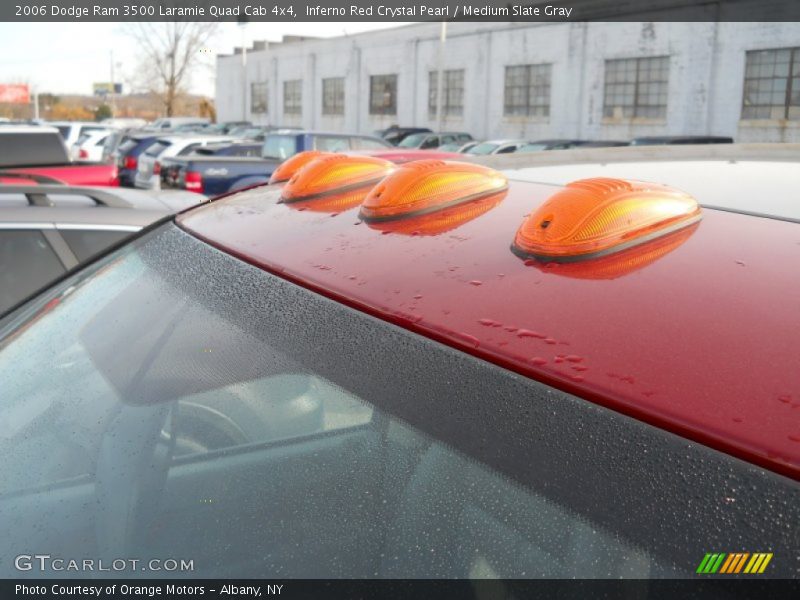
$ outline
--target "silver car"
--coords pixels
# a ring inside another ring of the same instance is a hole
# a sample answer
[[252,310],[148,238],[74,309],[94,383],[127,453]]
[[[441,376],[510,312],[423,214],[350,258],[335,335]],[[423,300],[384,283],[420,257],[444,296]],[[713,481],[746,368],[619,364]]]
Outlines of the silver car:
[[134,180],[134,186],[143,189],[160,189],[160,158],[190,155],[196,149],[214,143],[230,142],[233,138],[226,136],[207,136],[175,135],[160,138],[153,144],[139,157],[136,174]]
[[78,187],[46,184],[42,185],[0,185],[0,315],[67,271],[90,259],[141,229],[169,215],[204,201],[206,196],[190,192],[147,192],[122,188]]

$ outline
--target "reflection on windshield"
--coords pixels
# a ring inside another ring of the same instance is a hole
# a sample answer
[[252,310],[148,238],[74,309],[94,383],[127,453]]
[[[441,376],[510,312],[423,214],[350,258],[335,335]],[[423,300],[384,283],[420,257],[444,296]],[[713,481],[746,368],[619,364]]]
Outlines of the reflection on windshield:
[[[250,300],[205,289],[198,297],[160,272],[159,259],[176,260],[174,243],[187,243],[185,233],[160,231],[99,264],[84,281],[67,281],[75,289],[0,349],[0,379],[5,383],[0,412],[0,499],[14,519],[5,519],[0,553],[11,556],[22,547],[58,548],[60,558],[177,557],[193,560],[193,571],[172,575],[202,577],[639,577],[675,574],[672,567],[546,498],[386,413],[315,372],[320,366],[301,364],[274,346],[243,308]],[[232,258],[201,256],[210,271],[231,267]],[[264,291],[267,276],[253,267],[243,277],[257,279]],[[263,314],[264,322],[292,320],[291,314]],[[297,337],[318,335],[289,322]],[[148,571],[127,569],[125,576],[147,577]],[[8,561],[0,565],[0,576],[13,575]]]

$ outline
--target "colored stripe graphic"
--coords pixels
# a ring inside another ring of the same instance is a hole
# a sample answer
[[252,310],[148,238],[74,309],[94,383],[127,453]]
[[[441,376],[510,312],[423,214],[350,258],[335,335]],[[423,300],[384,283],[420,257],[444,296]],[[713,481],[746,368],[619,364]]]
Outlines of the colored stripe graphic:
[[740,573],[747,560],[750,555],[749,553],[744,553],[741,559],[737,565],[735,571],[733,572],[737,573]]
[[703,559],[698,567],[696,571],[698,574],[707,572],[705,570],[705,569],[712,555],[710,553],[706,553]]
[[720,573],[728,573],[735,562],[737,555],[733,554],[729,554],[728,557],[723,564],[720,570]]
[[746,574],[759,574],[764,572],[773,555],[772,553],[706,553],[700,564],[697,568],[696,573],[701,574],[738,574],[743,572]]

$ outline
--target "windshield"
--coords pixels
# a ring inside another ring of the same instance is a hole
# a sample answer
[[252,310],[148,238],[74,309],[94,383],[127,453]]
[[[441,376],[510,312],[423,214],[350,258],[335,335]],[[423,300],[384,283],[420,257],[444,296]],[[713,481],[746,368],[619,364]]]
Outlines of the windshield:
[[144,154],[151,157],[156,157],[158,156],[171,145],[171,142],[165,141],[157,141],[148,147]]
[[265,139],[262,149],[262,157],[283,160],[287,159],[297,153],[297,136],[293,135],[268,135]]
[[413,134],[406,137],[397,145],[400,147],[405,147],[412,148],[417,147],[427,138],[428,134],[424,133],[419,133],[417,134]]
[[[738,503],[724,503],[732,477],[730,465],[687,444],[631,431],[633,422],[537,384],[340,305],[226,255],[168,224],[90,266],[0,321],[0,453],[0,501],[8,513],[0,543],[3,556],[16,556],[22,547],[49,548],[57,558],[124,557],[126,576],[147,577],[155,559],[181,558],[171,577],[387,577],[396,578],[507,577],[671,577],[692,575],[723,515],[738,523],[763,495],[783,518],[762,510],[748,513],[745,543],[790,555],[791,522],[796,522],[797,506],[786,502],[775,479],[756,478],[755,469],[736,471]],[[563,450],[576,425],[608,432],[599,446],[589,436]],[[675,485],[703,491],[704,511],[676,510],[674,504],[695,496]],[[637,462],[647,452],[665,461],[657,471]],[[19,575],[9,560],[1,562],[0,576]],[[485,419],[487,397],[492,401],[492,419]],[[661,524],[685,533],[669,537]],[[636,456],[630,456],[629,439],[637,440]],[[664,510],[652,513],[656,493]],[[585,485],[593,490],[592,502],[585,502]],[[683,457],[697,467],[680,470]]]
[[500,145],[493,143],[485,142],[476,145],[467,150],[465,154],[480,155],[486,155],[490,154],[497,149]]

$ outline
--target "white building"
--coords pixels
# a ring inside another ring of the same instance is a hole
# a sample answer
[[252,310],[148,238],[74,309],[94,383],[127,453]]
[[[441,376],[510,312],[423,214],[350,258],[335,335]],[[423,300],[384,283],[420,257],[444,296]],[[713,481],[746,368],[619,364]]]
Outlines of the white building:
[[[444,130],[466,131],[480,138],[518,137],[532,140],[550,138],[625,139],[646,135],[727,135],[738,141],[800,141],[800,23],[669,22],[494,23],[450,22],[443,61]],[[216,101],[219,121],[246,119],[256,123],[365,134],[392,124],[437,128],[435,105],[440,28],[439,23],[422,23],[393,29],[327,39],[285,38],[282,43],[256,42],[243,62],[240,49],[217,60]]]

